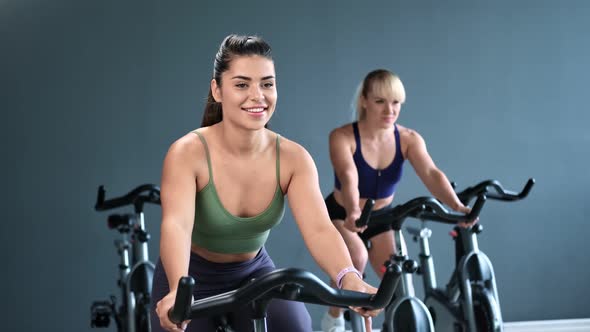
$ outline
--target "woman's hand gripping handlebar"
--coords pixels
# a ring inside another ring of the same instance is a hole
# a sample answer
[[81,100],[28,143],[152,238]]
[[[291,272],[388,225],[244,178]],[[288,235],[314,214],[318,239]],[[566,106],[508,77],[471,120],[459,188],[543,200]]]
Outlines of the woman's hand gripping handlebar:
[[355,222],[355,226],[359,228],[363,228],[363,227],[367,226],[372,214],[372,209],[375,203],[375,200],[371,199],[367,199],[364,206],[360,217]]

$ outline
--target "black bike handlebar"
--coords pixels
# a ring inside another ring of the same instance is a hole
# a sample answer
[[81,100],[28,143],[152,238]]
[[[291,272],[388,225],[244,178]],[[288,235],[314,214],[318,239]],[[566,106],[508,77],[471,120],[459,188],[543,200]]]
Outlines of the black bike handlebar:
[[104,211],[128,205],[134,205],[137,212],[141,212],[144,202],[160,205],[160,189],[158,186],[151,184],[145,184],[137,187],[125,195],[120,197],[105,200],[106,191],[102,185],[98,187],[97,201],[95,205],[95,211]]
[[392,264],[387,270],[376,294],[370,294],[352,291],[335,289],[327,285],[312,273],[304,270],[295,268],[279,269],[262,276],[235,290],[195,301],[191,305],[191,298],[195,281],[190,277],[182,277],[179,282],[174,306],[168,313],[169,319],[176,324],[188,319],[199,317],[223,314],[232,311],[245,304],[276,298],[322,305],[346,307],[351,306],[373,309],[383,308],[391,301],[401,273],[401,267]]
[[[520,193],[518,193],[511,191],[505,190],[499,181],[495,180],[489,180],[483,181],[476,185],[465,189],[457,194],[459,198],[464,204],[469,202],[474,197],[484,194],[491,199],[505,201],[514,201],[526,198],[536,181],[530,177]],[[489,192],[493,189],[496,192]]]
[[401,225],[406,217],[411,217],[424,220],[426,219],[451,224],[455,224],[461,222],[468,222],[476,219],[479,215],[486,199],[486,195],[479,195],[478,198],[470,212],[467,214],[449,211],[436,199],[432,197],[421,197],[415,198],[405,203],[396,206],[392,208],[373,213],[373,217],[379,216],[379,223],[385,223],[394,225],[396,229],[401,229]]
[[375,200],[371,199],[367,199],[364,206],[360,218],[355,221],[355,225],[358,227],[362,227],[366,225],[369,221],[372,214],[372,209],[375,203]]

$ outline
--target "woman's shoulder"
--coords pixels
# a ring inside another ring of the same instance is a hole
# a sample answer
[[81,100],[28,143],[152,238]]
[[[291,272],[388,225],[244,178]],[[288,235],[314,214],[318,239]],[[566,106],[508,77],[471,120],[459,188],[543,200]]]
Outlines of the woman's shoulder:
[[353,123],[348,123],[336,128],[331,131],[331,133],[352,134],[353,134],[353,124],[357,122],[351,122]]
[[281,167],[282,169],[284,164],[286,167],[292,171],[298,170],[302,167],[306,168],[314,164],[313,158],[306,148],[301,144],[295,141],[281,135],[280,138],[280,151]]
[[301,144],[294,141],[284,136],[277,133],[273,134],[280,136],[279,140],[281,157],[296,157],[301,155],[307,153],[307,151]]
[[205,156],[206,152],[205,147],[199,136],[199,133],[206,140],[207,132],[206,128],[200,128],[189,132],[180,137],[169,146],[168,155],[182,157],[183,159],[188,158],[198,158],[202,156]]
[[421,138],[420,134],[415,130],[401,125],[400,124],[396,124],[401,140],[408,140],[412,141]]
[[334,141],[338,142],[345,141],[350,141],[354,142],[354,136],[353,123],[349,123],[344,125],[343,125],[332,130],[330,133],[329,138],[330,136],[330,141],[334,142]]

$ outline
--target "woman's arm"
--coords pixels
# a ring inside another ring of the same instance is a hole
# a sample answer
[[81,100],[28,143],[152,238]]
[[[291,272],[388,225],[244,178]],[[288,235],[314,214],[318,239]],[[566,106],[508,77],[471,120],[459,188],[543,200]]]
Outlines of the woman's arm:
[[408,142],[406,156],[412,165],[419,177],[431,193],[445,204],[457,211],[464,212],[468,212],[469,208],[465,207],[458,198],[449,181],[445,174],[437,168],[431,157],[427,151],[426,145],[424,139],[415,131],[407,129],[409,132],[405,138]]
[[349,137],[346,133],[344,128],[337,128],[331,132],[329,138],[330,158],[336,174],[341,184],[342,202],[347,214],[345,222],[345,227],[351,231],[356,232],[362,231],[362,228],[357,228],[354,222],[360,217],[361,213],[359,206],[358,173],[353,158],[353,153]]
[[187,275],[190,256],[191,236],[194,220],[196,185],[196,179],[193,165],[195,165],[195,144],[194,137],[185,136],[171,146],[164,160],[161,185],[161,196],[162,216],[160,250],[161,259],[165,269],[171,291],[175,291],[180,277]]
[[[292,167],[292,174],[287,191],[288,201],[305,243],[313,258],[332,280],[336,280],[338,273],[347,267],[353,266],[348,250],[343,239],[331,222],[320,190],[317,171],[316,167],[311,157],[305,149],[294,143],[290,143],[289,163]],[[343,279],[344,283],[350,278],[360,279],[353,273],[349,273]]]
[[179,327],[170,321],[167,314],[174,302],[179,279],[183,276],[188,275],[188,268],[190,259],[191,237],[194,221],[195,202],[197,185],[195,167],[198,163],[198,156],[203,156],[203,153],[197,144],[194,134],[189,134],[172,144],[164,160],[161,185],[161,195],[162,217],[160,247],[161,260],[164,267],[169,285],[170,292],[157,303],[156,312],[160,320],[161,326],[168,331],[183,330],[189,321],[185,321]]

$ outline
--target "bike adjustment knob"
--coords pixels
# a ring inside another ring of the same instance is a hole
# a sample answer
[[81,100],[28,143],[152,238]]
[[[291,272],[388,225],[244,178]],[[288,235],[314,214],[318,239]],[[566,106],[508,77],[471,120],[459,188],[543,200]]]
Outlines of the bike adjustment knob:
[[413,273],[417,271],[418,269],[418,263],[414,260],[409,259],[405,261],[402,266],[404,272],[407,273]]
[[483,227],[482,225],[478,223],[479,224],[475,224],[472,228],[472,232],[476,234],[478,234],[482,232],[483,231]]
[[140,242],[148,242],[150,240],[151,236],[150,234],[144,231],[140,231],[139,233],[138,231],[138,238]]

